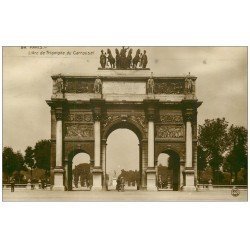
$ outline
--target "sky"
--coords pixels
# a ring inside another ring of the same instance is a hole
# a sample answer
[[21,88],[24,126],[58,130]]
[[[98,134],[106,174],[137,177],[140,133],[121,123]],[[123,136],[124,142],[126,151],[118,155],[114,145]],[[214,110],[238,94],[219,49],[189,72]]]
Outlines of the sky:
[[[34,146],[37,140],[50,139],[50,109],[45,100],[51,99],[52,89],[51,75],[60,73],[65,74],[98,74],[100,50],[108,47],[47,47],[39,48],[3,47],[3,146],[11,146],[14,150],[24,152],[27,146]],[[198,123],[203,124],[205,119],[220,118],[224,117],[231,124],[247,127],[247,47],[140,47],[148,52],[148,66],[155,75],[183,76],[189,73],[198,77],[196,83],[197,99],[204,102],[198,110]],[[130,131],[122,130],[112,132],[108,139],[108,151],[115,153],[118,147],[128,149],[126,143],[130,142],[130,139],[134,141],[131,151],[126,150],[127,156],[117,158],[111,155],[110,159],[114,159],[109,165],[113,168],[126,165],[129,169],[138,160],[133,155],[134,150],[138,149],[137,137]],[[134,161],[126,161],[131,156]],[[130,47],[135,51],[138,47]],[[112,47],[113,54],[116,47]],[[119,142],[123,141],[123,145]]]

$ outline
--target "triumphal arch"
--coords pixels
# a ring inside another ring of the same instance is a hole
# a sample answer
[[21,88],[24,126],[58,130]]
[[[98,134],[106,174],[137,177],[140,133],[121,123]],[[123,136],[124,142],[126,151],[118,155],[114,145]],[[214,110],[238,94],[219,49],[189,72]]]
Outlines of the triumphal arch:
[[106,142],[110,133],[119,128],[126,128],[131,130],[137,135],[139,142],[140,189],[157,190],[157,179],[156,169],[158,155],[164,152],[170,155],[174,164],[173,179],[173,190],[195,190],[197,171],[197,108],[202,104],[197,100],[195,91],[196,77],[191,75],[183,76],[171,76],[155,75],[146,67],[147,61],[141,61],[140,68],[134,59],[127,63],[128,56],[124,54],[113,60],[113,66],[111,59],[104,60],[103,51],[100,60],[101,66],[95,75],[52,75],[53,91],[51,99],[46,102],[51,108],[51,167],[53,190],[72,190],[72,159],[78,152],[84,152],[90,155],[92,167],[93,183],[91,190],[105,190],[106,154]]

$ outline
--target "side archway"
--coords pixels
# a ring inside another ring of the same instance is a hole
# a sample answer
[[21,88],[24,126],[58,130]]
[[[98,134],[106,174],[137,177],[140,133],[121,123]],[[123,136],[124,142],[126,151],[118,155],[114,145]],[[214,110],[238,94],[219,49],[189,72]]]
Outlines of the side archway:
[[89,188],[92,182],[90,170],[91,170],[91,159],[89,154],[85,151],[81,149],[71,151],[68,155],[68,164],[66,172],[66,176],[67,176],[66,180],[66,184],[67,190],[71,191],[75,189],[80,189],[81,187],[85,187]]
[[180,158],[179,154],[175,151],[171,149],[165,149],[158,155],[157,162],[157,172],[158,188],[161,189],[171,190],[176,191],[180,190],[181,186],[180,179],[181,170],[180,172]]

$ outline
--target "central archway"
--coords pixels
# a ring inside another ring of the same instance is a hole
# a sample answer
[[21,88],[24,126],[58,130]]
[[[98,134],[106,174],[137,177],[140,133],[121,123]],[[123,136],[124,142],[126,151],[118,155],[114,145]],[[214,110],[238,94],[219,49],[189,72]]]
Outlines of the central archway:
[[123,178],[125,182],[125,190],[137,190],[137,185],[139,188],[140,182],[140,170],[139,163],[140,165],[139,157],[140,159],[139,152],[140,152],[139,147],[139,141],[137,136],[130,130],[122,128],[124,129],[117,129],[112,132],[109,136],[107,140],[107,148],[106,177],[107,175],[109,189],[114,189],[116,179]]
[[106,188],[110,190],[115,189],[116,181],[119,177],[123,177],[125,184],[125,190],[137,190],[141,189],[143,185],[143,181],[142,154],[143,153],[142,146],[143,133],[136,125],[130,122],[118,121],[109,126],[103,133],[103,142],[106,146],[105,148],[105,152],[104,183],[106,183]]

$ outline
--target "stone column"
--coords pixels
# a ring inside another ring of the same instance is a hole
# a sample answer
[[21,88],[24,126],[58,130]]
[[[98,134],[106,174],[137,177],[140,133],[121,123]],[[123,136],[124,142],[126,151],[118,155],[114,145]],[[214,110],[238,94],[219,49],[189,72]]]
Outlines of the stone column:
[[156,111],[159,100],[153,99],[148,99],[143,101],[146,106],[146,110],[148,123],[148,166],[146,171],[147,177],[147,190],[150,191],[155,191],[157,190],[156,181],[156,171],[154,161],[154,139],[155,141],[154,134],[154,122],[156,118]]
[[194,173],[193,162],[193,155],[192,142],[193,138],[192,131],[192,126],[193,114],[192,110],[186,110],[185,114],[186,128],[186,149],[185,166],[184,177],[185,175],[183,190],[189,191],[193,191],[196,190],[195,187]]
[[149,120],[148,123],[148,167],[149,167],[153,168],[154,166],[154,122],[153,120]]
[[152,116],[150,116],[148,122],[148,159],[147,178],[147,190],[153,191],[157,190],[156,185],[156,170],[154,164],[154,122]]
[[63,151],[62,144],[62,108],[57,108],[56,111],[56,166],[54,170],[54,181],[53,190],[64,190],[64,183],[63,179],[64,173],[62,161],[62,149]]
[[185,171],[185,161],[184,160],[180,160],[180,189],[182,189],[184,185],[184,180],[183,175]]
[[65,172],[64,177],[64,182],[65,188],[68,192],[70,190],[70,186],[71,186],[69,183],[69,177],[70,179],[69,173],[68,160],[65,160],[64,163],[64,174]]
[[100,124],[101,118],[101,112],[103,103],[103,99],[91,99],[92,107],[93,111],[94,127],[94,166],[92,171],[93,177],[93,183],[92,190],[102,190],[103,182],[103,170],[101,167],[101,122]]
[[142,163],[142,167],[141,172],[142,170],[141,177],[141,187],[144,191],[145,190],[147,185],[146,186],[147,180],[146,182],[147,177],[146,173],[148,165],[148,158],[147,141],[142,140],[141,145]]
[[106,174],[106,145],[107,147],[106,141],[102,141],[102,147],[101,154],[102,158],[102,162],[101,166],[102,164],[103,176],[103,190],[107,190],[106,185],[107,185]]

